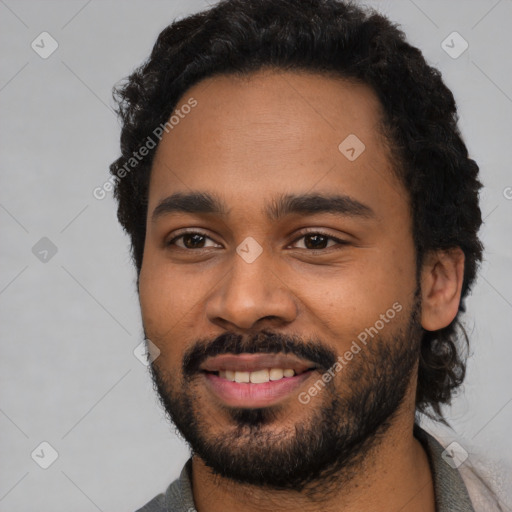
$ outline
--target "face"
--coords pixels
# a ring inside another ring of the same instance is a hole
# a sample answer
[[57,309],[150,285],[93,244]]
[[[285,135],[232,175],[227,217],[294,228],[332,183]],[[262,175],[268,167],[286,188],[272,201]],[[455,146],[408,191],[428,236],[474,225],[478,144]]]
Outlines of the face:
[[380,106],[375,94],[366,86],[315,74],[261,71],[245,79],[228,76],[209,78],[189,89],[177,105],[196,102],[162,138],[155,156],[150,182],[146,240],[138,287],[145,335],[161,352],[150,368],[162,404],[195,453],[212,471],[237,481],[272,487],[301,489],[357,462],[371,446],[377,432],[385,430],[414,386],[420,331],[415,255],[407,193],[392,172],[393,163],[379,132]]

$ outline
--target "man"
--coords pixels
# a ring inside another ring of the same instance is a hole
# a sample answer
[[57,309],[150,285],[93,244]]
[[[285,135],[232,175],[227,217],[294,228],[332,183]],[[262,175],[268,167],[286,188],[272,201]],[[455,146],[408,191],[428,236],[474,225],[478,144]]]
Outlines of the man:
[[498,510],[482,482],[447,463],[441,445],[415,423],[417,412],[443,421],[441,409],[464,379],[465,362],[457,331],[458,319],[481,258],[478,166],[469,156],[456,124],[456,103],[437,71],[427,65],[420,51],[407,43],[403,34],[383,16],[337,0],[229,0],[168,26],[159,36],[149,59],[116,91],[122,122],[121,157],[112,164],[119,220],[131,237],[144,329],[151,358],[151,375],[164,408],[194,452],[176,481],[139,511],[260,511],[264,510],[383,511],[453,511]]

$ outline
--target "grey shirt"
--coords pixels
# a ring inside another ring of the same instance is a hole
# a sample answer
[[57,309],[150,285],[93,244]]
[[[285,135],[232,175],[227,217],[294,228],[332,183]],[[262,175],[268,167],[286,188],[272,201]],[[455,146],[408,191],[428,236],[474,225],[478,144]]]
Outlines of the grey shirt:
[[[475,512],[470,500],[466,486],[458,470],[452,467],[442,458],[443,448],[436,439],[416,425],[414,429],[414,435],[423,445],[429,458],[433,478],[437,512]],[[191,459],[189,459],[183,468],[179,478],[170,484],[164,493],[158,495],[136,512],[195,512],[195,506],[191,486],[192,470]]]

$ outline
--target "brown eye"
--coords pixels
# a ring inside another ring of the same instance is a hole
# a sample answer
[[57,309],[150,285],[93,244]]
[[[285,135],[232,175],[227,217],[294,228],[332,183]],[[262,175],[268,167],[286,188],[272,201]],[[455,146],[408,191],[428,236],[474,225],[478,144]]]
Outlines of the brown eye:
[[320,234],[309,234],[304,236],[305,246],[309,249],[321,249],[326,248],[325,245],[329,240],[329,238],[324,236]]
[[328,242],[331,241],[335,242],[339,245],[345,245],[348,243],[346,241],[336,238],[324,233],[318,232],[303,233],[294,243],[304,238],[304,248],[310,250],[321,250],[326,249],[333,246],[327,246]]
[[[175,245],[180,248],[189,250],[206,248],[205,244],[207,240],[211,240],[206,234],[198,232],[187,232],[179,235],[170,240],[166,245],[170,246]],[[182,245],[175,243],[176,241],[182,239]]]

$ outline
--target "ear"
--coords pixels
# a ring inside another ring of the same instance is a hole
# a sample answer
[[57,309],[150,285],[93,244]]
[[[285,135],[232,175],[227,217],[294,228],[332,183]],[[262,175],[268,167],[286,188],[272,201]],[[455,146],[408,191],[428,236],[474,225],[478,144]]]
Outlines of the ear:
[[447,250],[433,251],[426,255],[421,272],[421,284],[422,306],[421,323],[423,328],[429,331],[439,330],[449,325],[458,313],[464,274],[464,263],[465,259],[463,251],[459,247]]

